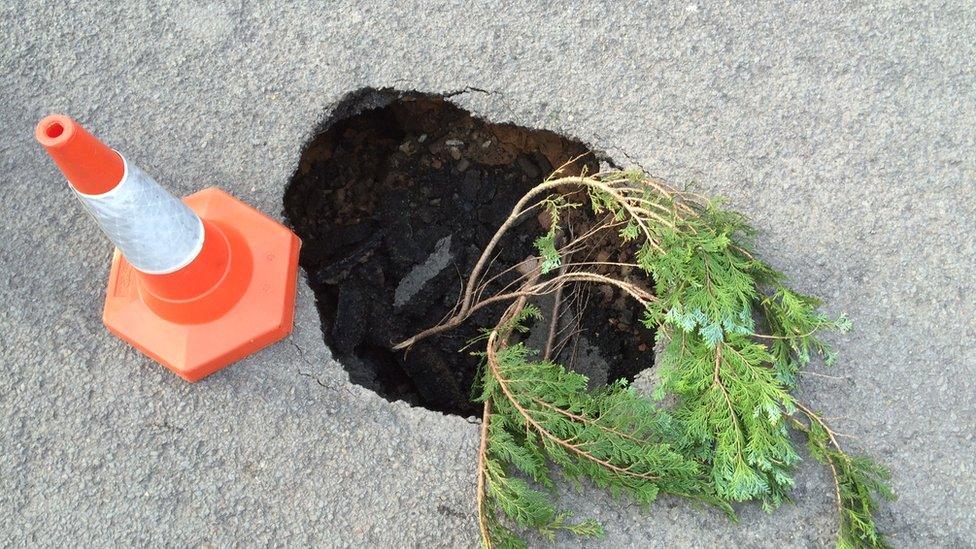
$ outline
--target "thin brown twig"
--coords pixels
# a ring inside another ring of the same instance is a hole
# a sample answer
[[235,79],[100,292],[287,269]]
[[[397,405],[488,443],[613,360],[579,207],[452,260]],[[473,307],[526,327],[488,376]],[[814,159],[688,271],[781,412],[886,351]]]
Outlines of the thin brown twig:
[[533,401],[573,420],[592,425],[606,432],[611,433],[640,444],[647,444],[648,442],[635,437],[626,433],[604,426],[595,420],[582,415],[578,415],[553,405],[540,399],[533,397]]
[[[484,546],[488,549],[492,547],[489,530],[487,526],[485,482],[487,455],[488,434],[491,409],[491,400],[489,396],[485,401],[480,436],[478,466],[478,481],[476,495],[477,499],[479,526]],[[513,317],[524,307],[526,298],[522,297],[506,311],[505,323]],[[530,282],[537,280],[539,275],[538,266],[530,275]],[[513,311],[510,317],[507,316],[509,311]]]
[[477,487],[476,492],[478,515],[478,523],[484,549],[492,549],[492,544],[487,522],[487,510],[485,506],[486,502],[485,484],[487,453],[488,432],[491,412],[491,400],[489,396],[484,403],[483,410],[482,423],[480,433],[481,437],[479,447],[477,469]]
[[[560,308],[562,301],[562,296],[564,283],[559,283],[555,291],[548,333],[543,353],[543,360],[549,360],[557,334],[560,318]],[[559,270],[559,276],[565,276],[568,266],[565,262],[569,257],[564,257]]]
[[594,273],[580,272],[573,272],[564,274],[534,285],[530,285],[523,290],[502,294],[498,294],[469,306],[464,314],[459,314],[453,317],[447,322],[436,325],[394,345],[391,349],[396,350],[404,349],[424,339],[457,327],[478,310],[490,304],[511,299],[542,295],[553,292],[558,285],[564,281],[597,283],[615,286],[622,290],[644,306],[656,300],[655,296],[631,283],[607,276]]
[[645,235],[649,244],[659,251],[663,252],[644,221],[634,211],[634,207],[611,186],[592,177],[566,177],[554,180],[549,180],[535,187],[526,193],[516,204],[512,211],[490,240],[471,273],[462,306],[462,314],[471,304],[472,295],[489,256],[508,229],[515,224],[520,217],[539,204],[526,208],[527,204],[534,198],[548,191],[569,185],[580,185],[596,189],[611,194],[617,201],[633,218],[635,222]]
[[713,384],[719,388],[723,396],[727,406],[736,431],[736,445],[739,459],[744,461],[743,452],[743,443],[744,435],[736,412],[727,389],[721,379],[722,350],[724,346],[720,342],[716,347],[714,371],[713,372]]
[[[841,495],[839,475],[838,471],[830,455],[829,454],[824,456],[831,470],[835,491],[835,502],[840,522],[838,526],[838,533],[841,531],[843,519],[843,501]],[[834,445],[841,454],[844,455],[831,432],[823,421],[813,412],[798,402],[793,403],[806,415],[811,423],[816,421],[824,428]],[[802,424],[798,419],[791,417],[790,419],[802,430],[809,432],[810,427]]]

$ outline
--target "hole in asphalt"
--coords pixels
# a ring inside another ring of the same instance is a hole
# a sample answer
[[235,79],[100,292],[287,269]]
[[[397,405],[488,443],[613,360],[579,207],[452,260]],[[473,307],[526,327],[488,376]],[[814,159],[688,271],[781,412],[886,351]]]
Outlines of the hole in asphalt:
[[[480,360],[463,347],[483,328],[493,326],[505,306],[483,308],[458,329],[422,341],[405,353],[390,350],[393,344],[441,321],[455,306],[463,285],[481,252],[521,196],[565,162],[589,151],[583,144],[548,131],[486,122],[436,95],[368,89],[352,94],[335,106],[332,116],[307,145],[284,196],[285,216],[302,240],[301,262],[315,295],[325,341],[354,381],[386,398],[464,416],[480,413],[480,406],[471,402],[471,389]],[[653,364],[653,333],[643,328],[623,298],[608,288],[592,287],[566,298],[565,316],[583,320],[566,330],[571,336],[558,359],[590,377],[593,386],[632,376]],[[535,254],[532,241],[544,231],[537,216],[528,216],[501,244],[491,273],[497,273]],[[589,154],[570,167],[577,175],[584,164],[591,173],[599,167],[595,155]],[[605,253],[615,253],[617,244],[607,242]],[[493,289],[500,289],[507,281],[503,276]]]

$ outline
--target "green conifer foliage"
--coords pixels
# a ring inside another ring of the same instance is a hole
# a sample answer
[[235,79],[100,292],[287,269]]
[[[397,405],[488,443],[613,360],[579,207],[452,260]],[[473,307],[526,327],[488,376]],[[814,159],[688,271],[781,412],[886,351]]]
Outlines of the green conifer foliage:
[[[550,178],[526,194],[485,250],[468,283],[454,316],[402,343],[401,347],[455,326],[486,303],[511,302],[500,321],[482,338],[484,365],[476,397],[484,406],[478,477],[478,518],[485,547],[524,547],[519,530],[533,529],[550,540],[561,530],[584,536],[602,535],[601,525],[589,520],[575,521],[557,506],[552,493],[555,474],[574,481],[581,479],[647,506],[663,493],[701,501],[732,514],[731,502],[758,501],[770,512],[790,498],[794,468],[801,458],[791,439],[791,429],[806,435],[810,454],[832,470],[838,514],[837,547],[885,547],[885,541],[875,525],[876,497],[892,498],[886,470],[867,459],[846,454],[825,421],[791,395],[805,366],[818,354],[830,365],[836,358],[819,336],[824,332],[850,329],[847,318],[831,319],[818,311],[819,301],[789,289],[782,274],[755,257],[749,246],[754,233],[743,217],[693,193],[678,191],[637,172],[613,172],[589,176]],[[569,284],[612,284],[632,297],[648,328],[656,329],[664,349],[653,398],[640,395],[623,381],[589,392],[586,378],[540,356],[518,339],[529,321],[543,318],[531,300]],[[516,290],[487,297],[483,271],[502,235],[534,207],[546,211],[552,223],[535,242],[540,254],[527,264]],[[611,230],[633,259],[616,265],[638,268],[643,281],[597,273],[593,262],[572,260],[594,242],[593,236]],[[565,212],[583,206],[589,207],[595,221],[583,230],[562,232]]]

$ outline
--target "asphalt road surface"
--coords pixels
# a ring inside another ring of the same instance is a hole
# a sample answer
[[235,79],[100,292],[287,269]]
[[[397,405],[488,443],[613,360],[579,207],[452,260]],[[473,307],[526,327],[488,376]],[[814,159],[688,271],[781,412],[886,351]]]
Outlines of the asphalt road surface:
[[[368,86],[453,94],[451,100],[487,119],[555,130],[676,183],[695,182],[749,215],[760,230],[760,253],[791,276],[799,289],[823,297],[829,313],[848,313],[856,330],[830,338],[842,355],[836,367],[814,366],[802,384],[802,396],[831,418],[852,451],[877,457],[891,468],[900,500],[882,506],[878,520],[897,547],[976,546],[976,377],[974,304],[976,255],[976,9],[971,2],[775,3],[758,9],[689,1],[664,5],[623,2],[433,2],[427,1],[255,2],[7,2],[0,3],[0,377],[0,544],[23,546],[184,545],[476,546],[477,530],[473,506],[478,423],[384,400],[349,381],[322,341],[312,294],[301,281],[295,331],[289,339],[193,386],[183,382],[107,333],[99,322],[111,249],[31,135],[36,121],[49,112],[68,113],[179,195],[215,185],[280,218],[283,191],[305,144],[343,95]],[[563,502],[606,523],[607,537],[592,547],[760,546],[799,547],[831,545],[836,526],[829,477],[810,459],[799,471],[795,504],[770,515],[745,505],[740,524],[665,497],[646,512],[591,488],[566,492]]]

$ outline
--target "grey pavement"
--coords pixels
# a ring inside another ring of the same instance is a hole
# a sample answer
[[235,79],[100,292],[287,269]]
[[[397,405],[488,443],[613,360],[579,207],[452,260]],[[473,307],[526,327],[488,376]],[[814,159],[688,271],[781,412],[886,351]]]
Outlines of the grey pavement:
[[[280,218],[282,194],[305,143],[345,94],[367,86],[454,94],[452,101],[494,121],[556,130],[675,183],[694,181],[752,217],[760,231],[760,254],[791,275],[800,289],[824,297],[827,312],[849,314],[856,330],[831,339],[842,355],[836,367],[814,366],[802,385],[802,396],[832,419],[850,450],[877,457],[891,468],[900,500],[883,506],[878,518],[897,547],[976,546],[976,317],[976,249],[976,7],[970,2],[776,3],[751,8],[732,3],[524,2],[503,3],[354,0],[331,2],[38,2],[10,0],[0,3],[0,416],[0,543],[6,546],[229,545],[472,547],[478,543],[473,507],[477,422],[392,403],[350,383],[321,340],[312,294],[302,281],[292,337],[197,384],[186,384],[111,336],[101,325],[100,313],[111,250],[32,137],[34,123],[49,111],[69,113],[179,195],[214,184]],[[566,504],[605,523],[609,535],[592,547],[758,546],[801,547],[830,545],[835,526],[828,475],[809,459],[798,474],[797,503],[770,515],[746,505],[739,523],[667,498],[644,511],[590,488],[565,493]]]

